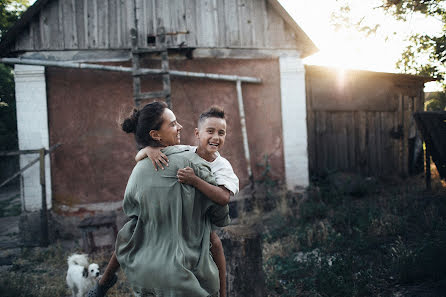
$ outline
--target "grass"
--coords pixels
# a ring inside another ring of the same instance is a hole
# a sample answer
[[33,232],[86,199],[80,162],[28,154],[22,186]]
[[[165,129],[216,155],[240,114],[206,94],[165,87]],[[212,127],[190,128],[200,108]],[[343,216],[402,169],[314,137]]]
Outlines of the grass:
[[[60,244],[54,244],[47,248],[23,248],[20,253],[9,270],[2,273],[0,280],[0,296],[5,297],[60,297],[71,296],[71,292],[66,285],[67,257],[77,251],[64,249]],[[110,297],[116,297],[133,296],[121,270],[118,275],[118,282],[106,295]],[[90,261],[98,264],[103,271],[111,255],[111,249],[106,250],[101,250],[89,255]]]
[[395,296],[409,288],[417,288],[424,285],[430,295],[416,294],[399,296],[445,296],[446,286],[446,187],[437,179],[433,192],[425,192],[422,178],[418,177],[394,183],[362,181],[357,183],[353,192],[351,185],[346,182],[336,185],[328,178],[316,180],[308,193],[308,197],[302,200],[298,209],[294,215],[280,219],[284,222],[279,229],[270,229],[264,236],[264,268],[266,275],[269,296]]
[[[288,214],[269,218],[263,237],[264,245],[263,261],[267,284],[268,296],[295,296],[300,297],[399,296],[436,297],[445,296],[446,286],[446,186],[435,177],[432,192],[425,192],[422,178],[416,177],[392,183],[374,180],[358,180],[350,182],[348,176],[341,176],[342,183],[334,182],[329,178],[315,180],[306,197],[298,198],[292,196],[272,197],[277,191],[268,191],[268,200],[285,201],[296,206]],[[66,258],[79,249],[66,249],[58,243],[46,248],[34,248],[22,249],[10,269],[2,271],[0,282],[0,297],[71,296],[65,281],[67,267]],[[120,270],[118,283],[108,292],[107,297],[132,296],[128,283]],[[104,249],[90,255],[90,260],[104,269],[111,255],[111,249]]]

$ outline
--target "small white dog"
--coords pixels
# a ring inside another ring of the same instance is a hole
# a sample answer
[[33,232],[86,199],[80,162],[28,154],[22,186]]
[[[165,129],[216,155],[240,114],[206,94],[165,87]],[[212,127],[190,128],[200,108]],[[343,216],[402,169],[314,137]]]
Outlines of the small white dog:
[[68,257],[68,267],[66,281],[68,286],[72,291],[72,297],[84,297],[87,292],[94,286],[96,280],[99,276],[99,265],[94,263],[90,264],[88,262],[88,258],[86,254],[74,254]]

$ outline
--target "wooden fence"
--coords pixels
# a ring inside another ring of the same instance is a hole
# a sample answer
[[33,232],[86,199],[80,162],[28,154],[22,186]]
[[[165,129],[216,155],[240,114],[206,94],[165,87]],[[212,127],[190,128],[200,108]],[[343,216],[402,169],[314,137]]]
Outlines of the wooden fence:
[[421,141],[416,141],[418,134],[412,115],[414,111],[422,111],[424,103],[424,83],[427,78],[408,75],[370,72],[366,71],[348,71],[340,72],[332,69],[316,66],[306,66],[307,114],[309,165],[311,175],[322,175],[328,172],[337,171],[346,171],[358,173],[367,176],[406,176],[412,172],[417,162],[417,143],[420,149]]

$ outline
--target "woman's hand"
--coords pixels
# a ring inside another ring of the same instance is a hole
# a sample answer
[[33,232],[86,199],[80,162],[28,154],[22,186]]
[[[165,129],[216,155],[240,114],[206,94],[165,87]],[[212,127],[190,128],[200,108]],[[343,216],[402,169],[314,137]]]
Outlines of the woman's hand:
[[193,169],[189,166],[182,169],[179,169],[177,173],[178,181],[184,184],[195,186],[196,184],[197,179],[199,179],[200,178],[196,176]]
[[153,147],[147,146],[139,151],[135,158],[137,162],[147,157],[151,160],[153,165],[157,171],[159,167],[160,168],[164,170],[163,163],[165,165],[164,166],[168,166],[169,161],[167,157],[164,153],[161,152],[162,147]]

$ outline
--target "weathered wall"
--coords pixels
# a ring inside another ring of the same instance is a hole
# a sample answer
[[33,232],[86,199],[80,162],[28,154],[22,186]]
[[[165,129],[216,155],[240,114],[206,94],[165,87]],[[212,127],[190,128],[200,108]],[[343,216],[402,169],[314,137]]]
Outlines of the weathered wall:
[[[133,106],[132,93],[132,80],[129,74],[84,70],[71,70],[56,68],[48,68],[46,72],[48,93],[50,144],[63,143],[61,147],[52,156],[53,199],[55,210],[61,212],[78,210],[78,212],[111,210],[119,207],[128,177],[134,164],[135,146],[132,135],[128,135],[121,131],[117,123],[120,116],[126,116]],[[171,60],[170,68],[189,71],[230,74],[261,77],[263,83],[259,85],[243,84],[243,93],[254,178],[264,169],[256,165],[263,162],[263,155],[268,153],[274,175],[280,178],[284,176],[280,97],[279,67],[277,59],[247,60],[238,60],[197,59],[193,60]],[[248,183],[238,111],[235,83],[200,79],[172,77],[172,99],[173,109],[183,127],[182,142],[186,144],[195,144],[193,129],[199,114],[213,104],[218,104],[226,109],[228,121],[228,133],[222,155],[228,158],[241,181],[242,188]],[[160,79],[142,79],[143,91],[161,89]],[[155,66],[158,62],[145,61],[144,66]]]
[[72,1],[66,0],[52,0],[36,13],[17,38],[12,51],[79,49],[128,49],[131,45],[130,29],[135,26],[135,3],[138,28],[138,47],[150,46],[146,37],[158,34],[161,26],[168,32],[184,32],[181,34],[168,36],[166,41],[169,47],[221,47],[250,48],[276,48],[301,49],[305,52],[315,52],[315,47],[303,31],[294,24],[293,29],[283,17],[283,9],[276,1],[258,0],[227,0],[211,1],[177,0],[164,1],[160,0],[113,1],[108,0]]

